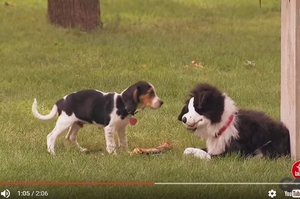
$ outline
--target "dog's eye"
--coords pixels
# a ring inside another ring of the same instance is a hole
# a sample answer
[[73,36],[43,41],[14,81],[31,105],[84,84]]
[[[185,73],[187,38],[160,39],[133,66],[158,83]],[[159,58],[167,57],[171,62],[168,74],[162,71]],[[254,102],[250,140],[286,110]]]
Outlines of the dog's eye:
[[154,91],[152,90],[151,90],[147,93],[149,93],[149,96],[154,97],[155,95]]

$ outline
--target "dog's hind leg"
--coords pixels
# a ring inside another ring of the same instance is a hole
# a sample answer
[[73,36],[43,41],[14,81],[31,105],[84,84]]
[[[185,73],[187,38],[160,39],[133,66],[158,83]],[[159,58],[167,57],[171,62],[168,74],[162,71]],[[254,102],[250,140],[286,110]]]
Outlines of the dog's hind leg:
[[82,124],[81,124],[77,122],[75,122],[70,128],[65,138],[66,138],[67,141],[69,141],[80,149],[81,152],[86,152],[87,150],[86,148],[82,148],[77,141],[77,135],[78,131],[82,128]]
[[123,149],[126,149],[128,145],[127,143],[126,132],[126,127],[122,128],[120,128],[117,130],[119,141],[119,147]]
[[75,119],[71,117],[66,115],[67,114],[62,113],[59,117],[56,123],[55,127],[52,132],[48,134],[47,139],[47,146],[48,152],[54,155],[55,155],[55,149],[54,151],[55,146],[55,142],[58,136],[66,130],[76,121],[73,120]]
[[272,141],[271,140],[267,142],[253,152],[252,154],[254,158],[261,158],[265,156],[266,153],[267,155],[267,152],[272,144]]

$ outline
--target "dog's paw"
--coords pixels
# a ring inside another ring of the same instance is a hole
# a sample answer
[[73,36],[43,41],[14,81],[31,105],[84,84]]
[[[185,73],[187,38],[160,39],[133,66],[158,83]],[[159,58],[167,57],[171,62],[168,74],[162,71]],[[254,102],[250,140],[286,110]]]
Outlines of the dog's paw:
[[210,153],[209,155],[207,152],[206,152],[200,149],[196,148],[193,148],[189,147],[191,148],[187,148],[184,150],[184,154],[188,155],[189,154],[194,154],[194,156],[199,158],[202,159],[211,159]]
[[48,153],[54,156],[57,154],[53,151],[48,150]]
[[84,148],[80,147],[80,152],[85,153],[89,153],[89,150],[86,148]]
[[189,154],[193,154],[195,150],[195,148],[189,147],[190,148],[187,148],[184,150],[184,154],[188,155]]
[[53,147],[48,146],[47,149],[48,153],[52,155],[55,155],[55,152]]
[[109,154],[111,154],[116,155],[117,153],[115,146],[108,146],[106,149]]

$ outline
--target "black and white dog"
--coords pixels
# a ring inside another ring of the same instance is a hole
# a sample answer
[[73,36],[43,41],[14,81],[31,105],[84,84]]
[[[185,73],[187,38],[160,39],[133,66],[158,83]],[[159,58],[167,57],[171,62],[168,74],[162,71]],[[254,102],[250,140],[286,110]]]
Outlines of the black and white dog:
[[114,138],[115,131],[117,132],[119,140],[119,145],[122,149],[127,147],[127,139],[125,133],[126,127],[129,123],[130,118],[134,115],[136,111],[140,110],[146,107],[157,109],[164,103],[156,96],[154,86],[147,82],[140,81],[124,90],[121,94],[113,93],[106,93],[96,90],[84,90],[70,94],[57,101],[48,115],[41,115],[37,110],[37,103],[36,98],[32,106],[32,110],[35,117],[44,120],[52,119],[58,113],[59,116],[54,129],[47,137],[47,146],[48,150],[51,154],[55,154],[54,145],[55,147],[55,141],[59,135],[69,128],[66,138],[80,148],[81,151],[85,151],[88,149],[81,148],[76,139],[77,133],[83,126],[83,124],[93,124],[99,127],[104,127],[106,142],[106,148],[108,153],[114,152],[116,146]]
[[243,156],[254,156],[263,157],[263,156],[272,158],[280,156],[286,156],[290,155],[290,141],[289,132],[285,125],[280,121],[276,121],[267,116],[264,112],[260,112],[251,110],[238,110],[235,105],[234,101],[228,96],[220,91],[215,87],[208,84],[199,84],[191,91],[190,96],[177,119],[183,122],[186,128],[202,139],[206,140],[206,148],[201,150],[200,149],[188,148],[185,151],[186,154],[191,153],[198,153],[196,155],[202,158],[206,158],[210,159],[213,156],[223,155],[233,153],[238,153]]

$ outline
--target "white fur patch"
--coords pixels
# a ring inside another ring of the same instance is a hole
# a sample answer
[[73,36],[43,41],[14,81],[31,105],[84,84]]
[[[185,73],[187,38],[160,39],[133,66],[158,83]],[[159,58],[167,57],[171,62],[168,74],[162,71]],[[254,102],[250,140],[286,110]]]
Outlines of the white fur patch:
[[184,151],[184,154],[188,155],[189,154],[194,154],[194,156],[199,158],[202,159],[211,159],[210,153],[209,155],[207,152],[206,152],[198,148],[194,148],[190,147],[188,149],[187,147]]

